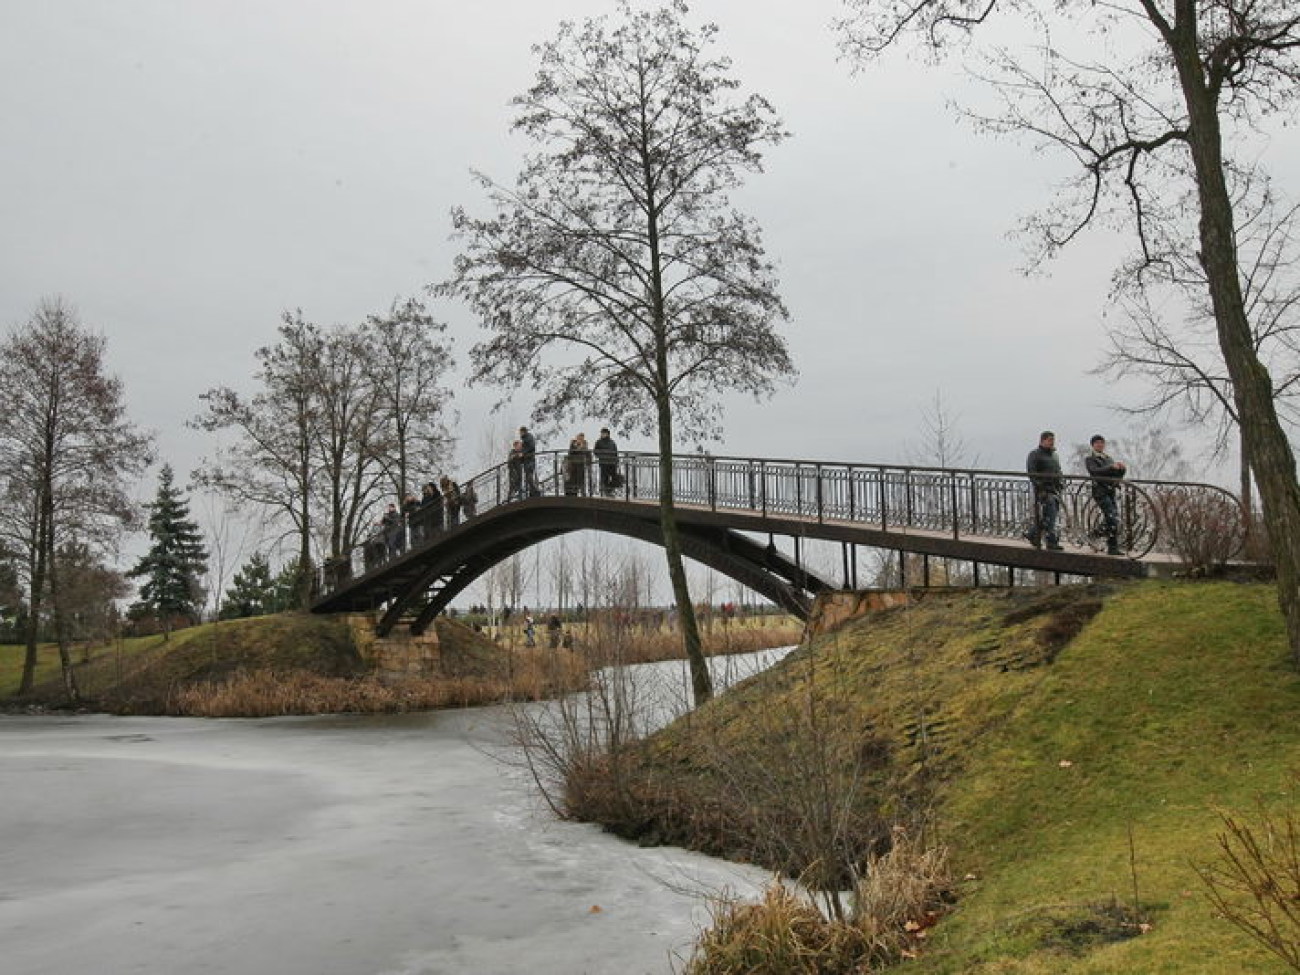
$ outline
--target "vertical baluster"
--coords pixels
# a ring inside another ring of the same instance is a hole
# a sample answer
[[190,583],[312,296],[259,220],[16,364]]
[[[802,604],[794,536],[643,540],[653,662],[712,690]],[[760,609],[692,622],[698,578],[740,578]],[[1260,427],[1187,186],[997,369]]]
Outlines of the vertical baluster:
[[818,463],[815,468],[816,488],[817,517],[819,523],[824,523],[823,493],[822,474],[822,467]]
[[960,537],[959,530],[959,522],[957,476],[956,472],[948,472],[950,502],[952,510],[952,530],[953,538],[956,539]]

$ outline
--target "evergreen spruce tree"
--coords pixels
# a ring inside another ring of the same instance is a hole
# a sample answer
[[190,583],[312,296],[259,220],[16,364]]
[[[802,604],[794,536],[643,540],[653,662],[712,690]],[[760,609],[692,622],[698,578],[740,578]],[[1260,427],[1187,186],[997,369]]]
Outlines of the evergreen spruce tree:
[[301,593],[311,591],[311,579],[303,577],[310,574],[310,566],[305,566],[300,558],[294,557],[284,564],[274,581],[273,593],[267,607],[266,612],[280,612],[299,608],[301,604]]
[[276,599],[276,581],[273,577],[268,562],[260,553],[254,552],[247,562],[235,575],[230,586],[226,591],[220,615],[222,619],[239,619],[273,612]]
[[148,529],[152,542],[149,551],[127,575],[133,578],[142,578],[139,605],[155,616],[162,625],[164,636],[169,636],[173,619],[179,616],[198,622],[203,591],[199,579],[206,571],[207,554],[197,525],[189,517],[189,502],[174,484],[174,473],[170,465],[164,465],[160,473],[156,499],[148,505],[149,513]]

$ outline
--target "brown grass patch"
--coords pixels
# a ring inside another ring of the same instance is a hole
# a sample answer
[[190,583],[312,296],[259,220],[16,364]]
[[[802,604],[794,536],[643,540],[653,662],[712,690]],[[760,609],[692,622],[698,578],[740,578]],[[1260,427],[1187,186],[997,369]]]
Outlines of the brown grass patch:
[[177,689],[167,702],[166,714],[208,717],[258,717],[299,714],[350,713],[388,713],[476,706],[511,700],[535,700],[582,688],[586,681],[586,667],[571,654],[545,660],[541,654],[533,653],[516,659],[512,673],[493,676],[452,676],[408,677],[396,682],[369,675],[338,679],[304,671],[282,672],[266,669],[236,672],[219,680],[201,681]]

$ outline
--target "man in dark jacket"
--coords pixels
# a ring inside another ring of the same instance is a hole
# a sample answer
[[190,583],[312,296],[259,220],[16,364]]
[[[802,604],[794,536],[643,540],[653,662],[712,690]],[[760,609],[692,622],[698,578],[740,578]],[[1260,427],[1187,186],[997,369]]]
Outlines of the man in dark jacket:
[[513,443],[507,458],[508,488],[506,501],[520,500],[524,497],[523,474],[522,443],[516,439]]
[[1024,537],[1037,549],[1045,540],[1047,550],[1061,551],[1057,527],[1064,481],[1059,461],[1055,451],[1055,437],[1053,431],[1043,431],[1040,435],[1039,446],[1029,453],[1026,466],[1034,491],[1034,505],[1033,522]]
[[542,494],[537,480],[536,465],[536,441],[534,435],[524,426],[520,426],[519,431],[519,438],[521,445],[521,455],[525,484],[525,490],[528,497],[533,497]]
[[613,496],[617,489],[618,447],[612,439],[608,428],[601,428],[600,436],[594,444],[593,451],[596,460],[599,466],[599,477],[601,493],[606,496]]
[[1106,452],[1106,441],[1102,435],[1096,433],[1090,440],[1091,452],[1085,460],[1085,466],[1092,481],[1092,495],[1103,514],[1108,547],[1107,552],[1111,555],[1123,555],[1118,542],[1119,526],[1117,494],[1119,481],[1126,475],[1126,465],[1122,462],[1113,460]]
[[441,531],[444,523],[444,511],[443,502],[440,490],[434,482],[430,481],[424,485],[420,505],[420,519],[423,525],[423,534],[426,539],[432,538],[434,534]]

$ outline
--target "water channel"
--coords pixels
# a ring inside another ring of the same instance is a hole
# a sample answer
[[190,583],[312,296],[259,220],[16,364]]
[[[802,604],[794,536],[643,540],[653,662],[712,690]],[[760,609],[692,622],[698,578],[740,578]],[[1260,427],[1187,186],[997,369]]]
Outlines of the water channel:
[[[284,975],[512,975],[663,975],[678,970],[707,914],[706,896],[721,890],[752,894],[768,879],[762,871],[671,848],[640,849],[586,825],[555,821],[519,768],[499,760],[509,716],[502,707],[408,715],[226,720],[84,716],[0,716],[0,970],[9,975],[84,973],[280,973]],[[782,653],[777,651],[724,660],[724,681],[768,665]],[[684,670],[677,662],[638,669],[647,681],[678,686]]]

